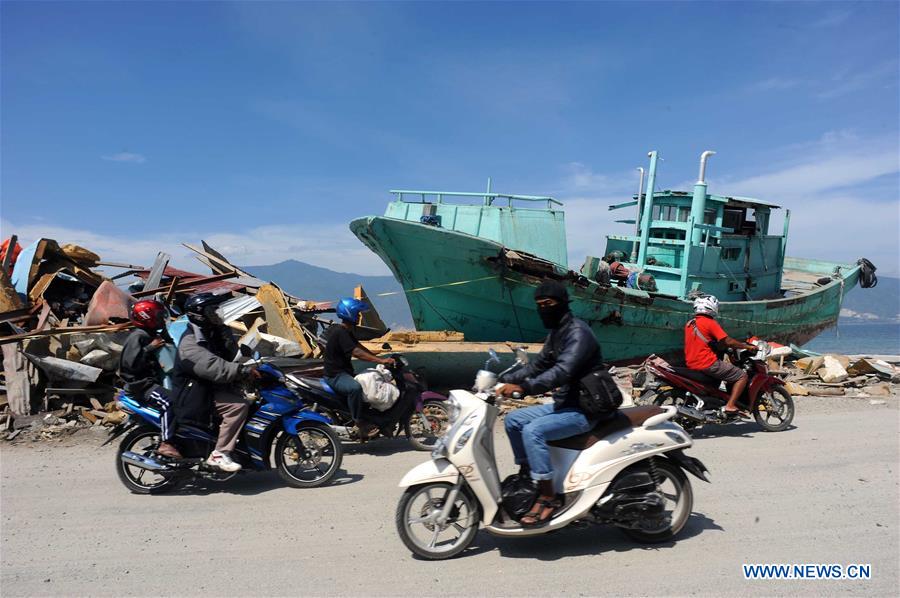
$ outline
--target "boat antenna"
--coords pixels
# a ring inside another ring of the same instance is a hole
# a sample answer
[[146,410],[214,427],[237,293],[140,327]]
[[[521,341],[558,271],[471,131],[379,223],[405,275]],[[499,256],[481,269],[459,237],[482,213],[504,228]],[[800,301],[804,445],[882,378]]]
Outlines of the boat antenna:
[[[640,237],[641,206],[643,194],[644,177],[645,171],[643,167],[639,167],[635,170],[638,170],[640,175],[639,184],[639,188],[637,198],[637,214],[635,219],[636,231],[636,237]],[[632,244],[632,249],[630,257],[630,262],[635,263],[637,259],[638,241],[634,241]]]

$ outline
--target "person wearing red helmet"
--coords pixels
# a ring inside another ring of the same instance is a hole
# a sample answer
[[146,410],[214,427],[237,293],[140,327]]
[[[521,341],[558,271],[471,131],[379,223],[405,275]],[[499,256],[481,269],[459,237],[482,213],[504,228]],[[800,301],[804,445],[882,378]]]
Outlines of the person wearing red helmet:
[[160,411],[161,443],[157,450],[160,455],[180,460],[183,456],[172,442],[174,436],[174,422],[167,391],[161,384],[164,375],[158,360],[158,352],[170,339],[166,331],[166,324],[168,320],[168,311],[165,305],[156,300],[140,300],[131,307],[131,320],[135,327],[124,343],[119,366],[119,376],[123,380],[126,394],[157,407]]

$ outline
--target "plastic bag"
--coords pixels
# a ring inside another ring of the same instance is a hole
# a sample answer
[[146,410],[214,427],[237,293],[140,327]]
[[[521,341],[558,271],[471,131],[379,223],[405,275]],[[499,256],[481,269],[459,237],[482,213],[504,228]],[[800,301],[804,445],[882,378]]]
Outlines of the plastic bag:
[[378,411],[385,411],[391,408],[399,398],[400,392],[394,382],[391,372],[383,365],[379,364],[376,369],[369,369],[362,373],[355,376],[355,380],[362,386],[365,402]]
[[504,479],[501,485],[501,493],[502,503],[505,510],[511,517],[518,521],[530,510],[537,498],[538,490],[536,482],[529,477],[523,477],[518,474],[514,474]]

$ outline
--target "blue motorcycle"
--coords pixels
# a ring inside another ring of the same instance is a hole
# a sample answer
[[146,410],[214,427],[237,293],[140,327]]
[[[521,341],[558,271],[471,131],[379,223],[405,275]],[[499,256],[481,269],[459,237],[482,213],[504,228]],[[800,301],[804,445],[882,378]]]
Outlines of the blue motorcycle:
[[[263,471],[271,468],[270,457],[274,451],[274,465],[283,481],[291,487],[308,488],[324,485],[331,481],[340,468],[343,453],[341,443],[331,427],[332,421],[327,417],[308,409],[299,395],[286,386],[284,373],[272,364],[262,360],[255,362],[261,377],[246,394],[253,399],[247,419],[231,457],[243,466],[242,471]],[[217,427],[204,428],[185,425],[178,425],[176,440],[184,459],[175,460],[159,455],[156,451],[160,443],[160,413],[158,409],[121,392],[117,397],[118,406],[130,416],[113,431],[107,443],[125,433],[116,455],[116,468],[121,481],[130,491],[140,494],[160,493],[174,489],[181,482],[198,478],[216,481],[225,481],[236,475],[207,466],[205,460],[216,444]]]

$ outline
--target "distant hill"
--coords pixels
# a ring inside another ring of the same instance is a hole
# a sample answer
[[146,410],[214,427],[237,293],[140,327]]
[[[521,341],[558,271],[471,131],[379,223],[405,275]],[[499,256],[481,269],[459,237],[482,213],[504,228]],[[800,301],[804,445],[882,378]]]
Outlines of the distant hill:
[[879,276],[877,286],[869,289],[855,288],[846,295],[843,303],[842,320],[850,322],[868,321],[877,322],[900,322],[900,279],[887,277]]
[[[413,328],[412,320],[406,300],[401,287],[392,276],[368,276],[357,274],[336,272],[295,260],[289,260],[274,265],[241,267],[246,271],[264,280],[273,281],[288,293],[308,300],[333,301],[341,297],[351,296],[356,285],[361,284],[372,301],[383,321],[392,329]],[[377,297],[379,293],[397,293],[386,297]]]

